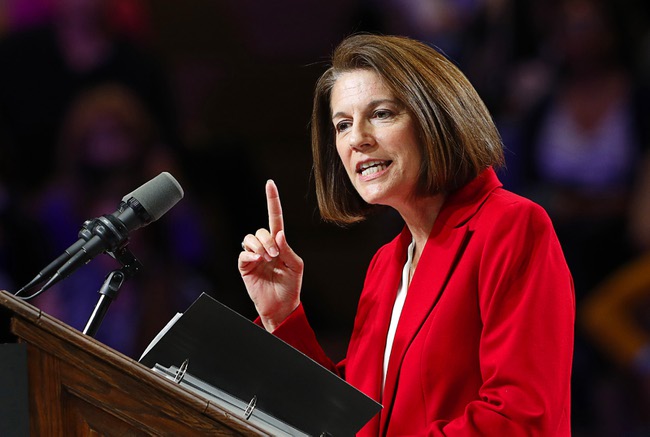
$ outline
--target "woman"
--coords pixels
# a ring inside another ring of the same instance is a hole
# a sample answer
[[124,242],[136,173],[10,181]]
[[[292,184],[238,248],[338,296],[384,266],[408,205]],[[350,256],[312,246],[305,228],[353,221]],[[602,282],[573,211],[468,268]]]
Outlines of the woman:
[[355,223],[380,206],[396,208],[406,224],[402,232],[376,253],[368,269],[346,358],[335,365],[325,355],[307,321],[299,296],[304,263],[287,244],[277,188],[270,180],[266,188],[270,227],[245,236],[237,265],[258,313],[260,325],[338,374],[385,407],[358,434],[366,436],[395,435],[570,436],[570,376],[575,308],[572,280],[548,216],[540,207],[503,189],[493,169],[503,164],[502,144],[487,109],[461,72],[440,54],[424,44],[402,37],[355,35],[343,41],[333,55],[332,65],[317,82],[312,119],[312,142],[317,195],[322,218],[339,223]]

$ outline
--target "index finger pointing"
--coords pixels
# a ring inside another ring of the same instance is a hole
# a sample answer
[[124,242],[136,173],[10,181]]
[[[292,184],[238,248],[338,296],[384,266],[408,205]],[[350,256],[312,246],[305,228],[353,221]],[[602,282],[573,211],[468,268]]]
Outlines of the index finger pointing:
[[268,180],[266,184],[266,189],[267,205],[269,221],[269,228],[270,232],[273,237],[280,231],[284,229],[282,208],[277,187],[273,180]]

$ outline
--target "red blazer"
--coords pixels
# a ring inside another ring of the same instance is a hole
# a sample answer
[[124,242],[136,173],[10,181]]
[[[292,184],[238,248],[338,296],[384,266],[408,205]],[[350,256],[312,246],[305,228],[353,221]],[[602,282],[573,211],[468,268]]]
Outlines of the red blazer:
[[411,237],[407,229],[377,252],[370,264],[360,299],[346,359],[337,366],[327,359],[307,321],[302,305],[273,333],[345,378],[350,383],[384,405],[384,409],[359,432],[361,436],[429,435],[434,436],[570,436],[570,381],[572,361],[575,303],[572,279],[550,220],[541,206],[502,189],[494,170],[490,169],[447,199],[435,223],[411,282],[394,340],[384,387],[381,391],[383,357],[391,313]]

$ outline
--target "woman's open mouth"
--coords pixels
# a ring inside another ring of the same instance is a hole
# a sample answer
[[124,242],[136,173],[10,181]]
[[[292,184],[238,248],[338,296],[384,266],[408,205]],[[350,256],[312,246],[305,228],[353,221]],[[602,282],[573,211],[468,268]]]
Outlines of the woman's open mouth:
[[391,161],[377,160],[373,160],[371,161],[367,161],[357,165],[357,172],[363,176],[368,176],[379,172],[384,170],[393,163]]

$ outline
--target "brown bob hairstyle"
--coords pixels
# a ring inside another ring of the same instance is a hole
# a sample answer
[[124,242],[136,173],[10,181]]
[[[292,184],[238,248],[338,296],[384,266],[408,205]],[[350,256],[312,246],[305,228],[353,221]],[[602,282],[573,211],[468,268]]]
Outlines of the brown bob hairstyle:
[[333,53],[331,65],[319,79],[315,88],[311,125],[313,168],[318,203],[321,215],[324,220],[340,224],[349,224],[363,220],[378,206],[365,203],[353,187],[337,153],[330,103],[332,88],[341,74],[354,70],[371,70],[378,74],[397,99],[403,103],[414,118],[422,160],[417,195],[425,196],[452,192],[466,184],[488,167],[501,167],[504,162],[502,142],[491,116],[484,103],[462,72],[436,50],[420,42],[405,37],[358,34],[344,39]]

